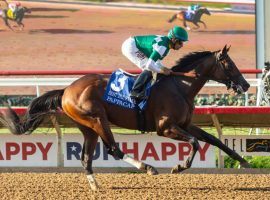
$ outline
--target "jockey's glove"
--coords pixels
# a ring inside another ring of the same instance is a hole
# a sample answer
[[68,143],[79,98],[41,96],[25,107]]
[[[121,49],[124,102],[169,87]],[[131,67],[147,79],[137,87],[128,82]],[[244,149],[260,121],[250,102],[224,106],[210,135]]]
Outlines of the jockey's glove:
[[165,75],[170,75],[172,71],[170,71],[172,70],[168,68],[163,66],[161,69],[161,73]]

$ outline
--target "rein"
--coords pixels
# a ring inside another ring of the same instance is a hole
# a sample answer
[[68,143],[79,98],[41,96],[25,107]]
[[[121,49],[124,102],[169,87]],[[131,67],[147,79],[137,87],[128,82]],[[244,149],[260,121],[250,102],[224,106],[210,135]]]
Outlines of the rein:
[[[227,61],[226,62],[226,57],[221,57],[221,55],[216,53],[215,54],[215,56],[216,64],[214,64],[218,66],[213,66],[209,73],[209,75],[210,75],[215,72],[213,71],[218,67],[222,68],[225,74],[228,78],[228,79],[224,81],[225,80],[219,79],[214,79],[213,76],[212,76],[202,75],[197,73],[196,70],[197,67],[196,67],[191,70],[195,70],[195,72],[199,75],[196,77],[199,77],[206,80],[212,80],[217,82],[222,83],[226,85],[228,89],[232,87],[233,87],[232,81],[229,79],[233,79],[236,77],[234,77],[230,74],[228,69],[226,69],[225,65]],[[192,63],[186,66],[188,68],[197,64],[202,60],[200,58],[199,60]],[[179,74],[177,74],[177,72],[174,72],[173,75],[181,75],[180,73],[184,73],[183,72],[179,72]]]

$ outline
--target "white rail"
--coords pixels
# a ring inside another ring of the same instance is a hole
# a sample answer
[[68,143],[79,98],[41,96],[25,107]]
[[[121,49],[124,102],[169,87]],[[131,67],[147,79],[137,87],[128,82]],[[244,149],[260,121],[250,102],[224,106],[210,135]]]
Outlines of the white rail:
[[[1,78],[0,81],[0,87],[5,87],[24,86],[31,86],[36,87],[36,95],[40,97],[40,87],[45,86],[67,86],[69,85],[73,82],[79,78],[48,78],[50,77],[44,78],[35,77],[25,78],[18,78],[12,77],[14,78]],[[260,88],[260,79],[247,79],[251,86],[252,87]],[[204,86],[209,87],[225,87],[223,84],[215,82],[216,81],[210,81]],[[249,93],[246,93],[246,103],[245,103],[247,106],[248,94]]]
[[[69,85],[74,81],[78,79],[79,78],[39,78],[36,77],[32,78],[1,78],[0,81],[0,86],[65,86]],[[209,81],[206,85],[208,87],[224,87],[224,85],[213,81]],[[259,79],[247,79],[247,80],[250,84],[253,87],[257,87],[259,84]]]
[[78,78],[37,78],[33,77],[35,78],[1,78],[0,81],[0,86],[66,86],[70,84]]

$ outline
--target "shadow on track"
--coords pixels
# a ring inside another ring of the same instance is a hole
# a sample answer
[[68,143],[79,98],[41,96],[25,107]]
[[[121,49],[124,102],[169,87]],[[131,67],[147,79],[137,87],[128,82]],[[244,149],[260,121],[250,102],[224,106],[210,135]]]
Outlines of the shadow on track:
[[34,12],[38,11],[39,12],[45,12],[54,11],[58,12],[62,11],[71,12],[76,12],[80,10],[81,9],[75,9],[61,8],[41,8],[37,7],[39,8],[32,8],[30,9]]
[[216,30],[212,31],[206,30],[198,30],[200,31],[195,31],[200,33],[215,34],[231,34],[229,35],[234,34],[238,34],[242,35],[255,34],[255,31],[251,30],[252,31],[244,30]]
[[112,31],[100,30],[86,30],[70,29],[32,29],[34,30],[29,30],[29,33],[32,34],[44,33],[57,34],[77,34],[75,33],[84,34],[108,34],[113,33]]
[[233,190],[240,191],[252,191],[261,192],[259,191],[263,192],[266,191],[270,191],[270,187],[255,187],[253,188],[236,188]]
[[44,18],[48,18],[46,19],[55,18],[66,18],[69,16],[55,15],[26,15],[25,18],[35,18],[33,19],[37,18],[35,19]]
[[150,189],[154,189],[151,187],[113,187],[110,189],[115,190],[139,190]]

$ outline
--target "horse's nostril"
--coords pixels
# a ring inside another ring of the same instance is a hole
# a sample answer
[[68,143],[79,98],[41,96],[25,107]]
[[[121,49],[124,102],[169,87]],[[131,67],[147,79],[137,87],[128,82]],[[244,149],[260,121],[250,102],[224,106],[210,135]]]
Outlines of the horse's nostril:
[[249,89],[250,85],[249,83],[245,83],[243,86],[243,89],[245,93],[248,89]]

